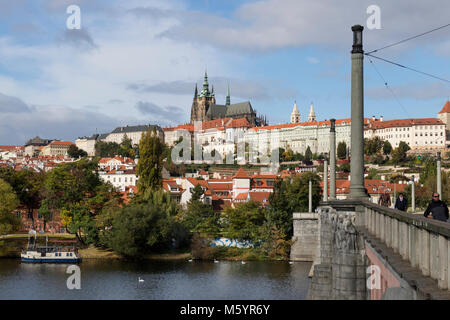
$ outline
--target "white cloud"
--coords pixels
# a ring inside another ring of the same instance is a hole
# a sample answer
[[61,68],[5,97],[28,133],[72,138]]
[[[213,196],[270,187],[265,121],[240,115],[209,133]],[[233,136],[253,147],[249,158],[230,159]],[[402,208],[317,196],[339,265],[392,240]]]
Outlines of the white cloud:
[[318,59],[314,57],[309,57],[306,59],[309,63],[313,64],[317,64],[320,63],[319,59]]
[[[441,98],[443,100],[447,98],[449,91],[448,85],[441,82],[423,83],[419,83],[408,83],[400,85],[390,86],[395,95],[399,99],[416,99],[420,100],[437,99]],[[391,91],[385,87],[378,87],[376,88],[369,88],[365,90],[365,94],[367,98],[379,100],[389,100],[394,98],[394,97]]]
[[[366,10],[368,6],[374,4],[372,0],[350,0],[346,1],[326,0],[317,1],[303,0],[264,0],[245,4],[237,9],[233,16],[226,18],[201,13],[189,14],[184,15],[183,23],[169,29],[162,35],[178,39],[189,39],[196,42],[205,42],[232,49],[238,48],[251,51],[270,50],[288,47],[295,47],[311,45],[319,45],[341,49],[350,47],[352,39],[350,27],[356,23],[365,26],[368,16]],[[382,46],[448,23],[448,17],[447,10],[441,10],[448,7],[448,0],[417,1],[413,2],[409,0],[378,0],[376,4],[381,8],[381,30],[364,29],[366,49],[374,49]],[[439,45],[443,34],[435,33],[414,42],[403,45],[404,50],[410,46]]]

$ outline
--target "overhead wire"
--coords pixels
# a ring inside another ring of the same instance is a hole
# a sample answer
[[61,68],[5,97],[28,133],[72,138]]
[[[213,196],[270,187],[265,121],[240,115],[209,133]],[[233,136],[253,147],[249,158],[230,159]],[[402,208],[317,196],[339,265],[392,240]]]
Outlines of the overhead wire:
[[369,61],[373,67],[376,72],[380,77],[382,79],[385,86],[391,93],[394,97],[394,98],[406,114],[407,114],[410,118],[411,116],[408,112],[404,106],[397,97],[395,93],[391,87],[388,84],[385,78],[384,78],[376,67],[374,63],[370,58],[369,56]]
[[425,32],[408,38],[394,43],[369,52],[366,54],[370,54],[394,46],[408,41],[419,37],[430,33],[436,31],[450,26],[450,22],[449,24],[444,25],[433,29]]

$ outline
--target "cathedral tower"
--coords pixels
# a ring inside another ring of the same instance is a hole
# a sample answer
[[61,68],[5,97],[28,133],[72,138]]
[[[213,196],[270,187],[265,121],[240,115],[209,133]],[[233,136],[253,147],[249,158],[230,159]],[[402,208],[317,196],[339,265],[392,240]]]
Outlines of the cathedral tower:
[[209,91],[209,86],[207,72],[205,71],[203,86],[199,95],[198,92],[197,86],[196,84],[195,91],[191,111],[191,124],[195,121],[206,121],[206,114],[210,106],[216,103],[215,98],[214,90],[212,87],[212,92]]
[[293,123],[299,123],[300,121],[300,114],[297,107],[296,101],[295,100],[293,110],[291,114],[291,118],[290,122]]
[[316,120],[316,115],[315,115],[313,103],[311,101],[310,109],[308,117],[308,122],[315,122]]

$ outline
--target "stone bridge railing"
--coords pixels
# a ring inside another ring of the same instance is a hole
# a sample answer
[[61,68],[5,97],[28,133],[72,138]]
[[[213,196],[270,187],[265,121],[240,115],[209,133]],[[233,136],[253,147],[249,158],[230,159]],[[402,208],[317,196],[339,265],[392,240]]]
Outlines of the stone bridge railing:
[[[416,299],[450,299],[450,224],[426,218],[421,215],[411,214],[380,206],[364,200],[335,200],[322,203],[319,209],[319,253],[316,258],[313,277],[309,294],[309,299],[388,299],[393,298]],[[368,267],[372,265],[380,265],[384,276],[381,289],[368,288]]]
[[430,219],[420,215],[411,214],[373,204],[369,202],[364,202],[364,211],[357,212],[357,225],[365,230],[402,257],[406,261],[410,263],[411,267],[419,269],[423,276],[430,277],[437,281],[438,288],[448,290],[450,286],[450,223]]

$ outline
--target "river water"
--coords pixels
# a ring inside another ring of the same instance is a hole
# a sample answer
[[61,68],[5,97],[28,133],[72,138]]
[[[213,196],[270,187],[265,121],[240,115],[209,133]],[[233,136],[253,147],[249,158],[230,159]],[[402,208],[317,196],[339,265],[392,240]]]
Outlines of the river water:
[[[292,264],[285,262],[271,262],[249,261],[244,265],[240,262],[222,261],[218,263],[203,261],[154,261],[136,262],[85,260],[80,264],[81,289],[67,289],[67,279],[72,275],[66,273],[67,265],[49,264],[25,264],[16,259],[0,259],[0,299],[131,299],[135,300],[148,299],[199,299],[203,300],[214,299],[224,300],[231,299],[272,299],[301,300],[306,298],[310,280],[308,274],[312,263],[297,262]],[[139,282],[139,277],[145,281]]]

